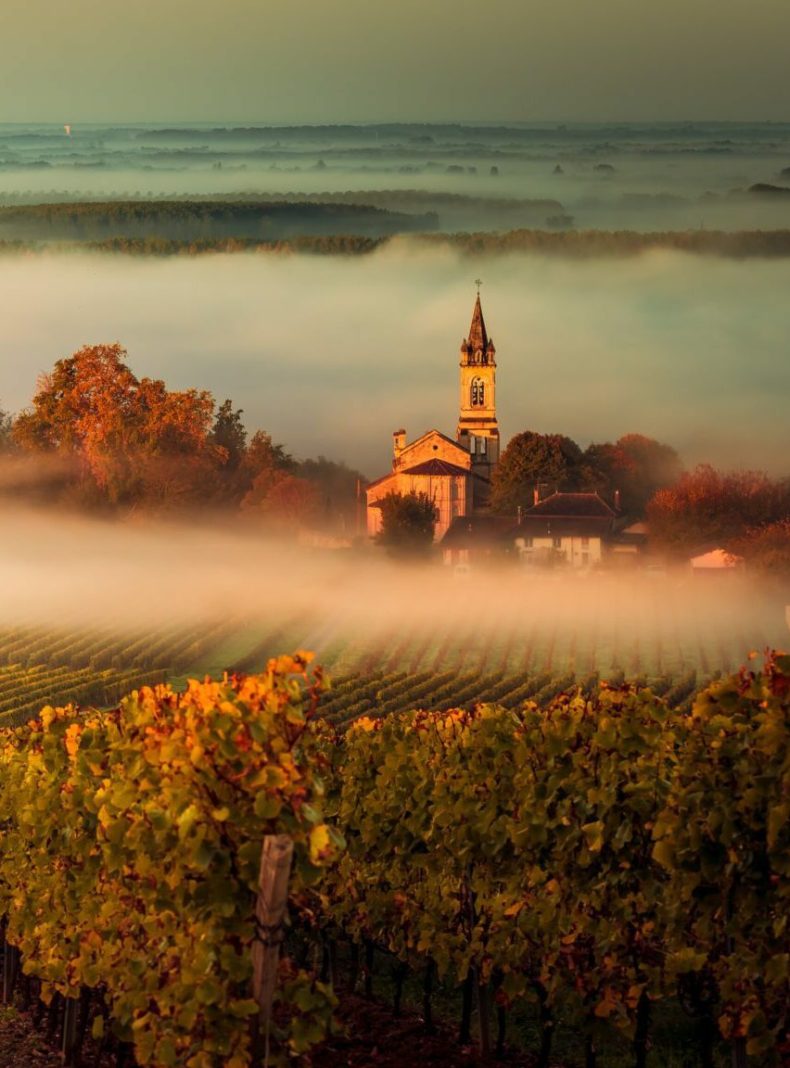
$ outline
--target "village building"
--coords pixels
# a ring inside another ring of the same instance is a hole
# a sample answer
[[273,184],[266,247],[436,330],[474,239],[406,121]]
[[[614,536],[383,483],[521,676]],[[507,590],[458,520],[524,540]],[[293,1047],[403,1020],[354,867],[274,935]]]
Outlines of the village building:
[[541,500],[536,489],[534,505],[516,517],[484,516],[455,519],[441,543],[445,562],[453,565],[483,562],[497,556],[508,556],[528,567],[568,567],[576,569],[589,569],[600,565],[611,548],[619,518],[617,511],[596,493],[553,493]]
[[457,518],[484,513],[489,504],[491,475],[499,459],[500,442],[496,411],[496,349],[487,332],[478,291],[469,332],[460,348],[459,399],[459,414],[455,440],[435,429],[427,431],[415,440],[407,443],[405,430],[400,429],[394,432],[392,471],[369,484],[366,491],[367,534],[373,538],[380,532],[382,524],[380,501],[389,494],[425,493],[435,504],[438,514],[434,538],[439,541]]
[[596,493],[553,493],[523,513],[517,525],[515,543],[523,562],[529,565],[548,565],[558,563],[575,568],[587,568],[601,564],[604,553],[604,545],[613,533],[617,513]]
[[582,570],[598,567],[609,558],[632,562],[645,550],[646,532],[642,526],[630,525],[619,509],[619,493],[611,505],[596,493],[553,492],[543,498],[536,487],[533,506],[515,515],[506,516],[490,514],[491,480],[500,456],[500,440],[496,409],[496,349],[487,331],[478,290],[469,331],[461,344],[459,367],[459,415],[454,439],[433,428],[409,443],[404,428],[394,431],[392,470],[366,488],[366,523],[368,536],[375,538],[382,528],[381,501],[389,494],[424,493],[434,504],[438,513],[434,536],[441,548],[444,562],[456,566],[507,559],[528,567],[565,567]]

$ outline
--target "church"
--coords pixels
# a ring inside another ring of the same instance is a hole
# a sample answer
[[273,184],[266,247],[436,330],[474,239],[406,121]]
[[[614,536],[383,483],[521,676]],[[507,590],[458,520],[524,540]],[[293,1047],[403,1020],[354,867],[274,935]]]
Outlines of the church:
[[500,456],[500,440],[496,412],[496,349],[486,329],[478,288],[470,329],[460,348],[459,387],[459,414],[455,440],[436,429],[430,430],[408,444],[404,429],[394,431],[392,471],[368,485],[366,492],[367,534],[374,538],[381,529],[382,522],[379,502],[390,493],[425,493],[434,503],[439,513],[434,535],[440,541],[456,518],[486,513],[490,498],[491,476]]

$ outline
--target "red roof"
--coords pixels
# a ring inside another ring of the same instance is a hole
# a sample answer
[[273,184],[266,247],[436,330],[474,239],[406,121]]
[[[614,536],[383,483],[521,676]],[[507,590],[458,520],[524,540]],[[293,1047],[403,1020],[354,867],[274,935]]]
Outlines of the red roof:
[[564,518],[584,518],[600,517],[610,519],[616,514],[605,501],[596,493],[554,493],[523,513],[525,517]]
[[400,473],[414,475],[427,475],[431,476],[442,475],[469,475],[469,470],[444,460],[434,458],[420,463],[411,467],[403,469]]

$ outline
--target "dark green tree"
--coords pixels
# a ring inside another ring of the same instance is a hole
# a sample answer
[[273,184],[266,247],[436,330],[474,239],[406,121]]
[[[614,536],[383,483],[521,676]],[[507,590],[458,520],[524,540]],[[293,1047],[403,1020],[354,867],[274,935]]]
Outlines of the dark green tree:
[[247,433],[241,418],[243,414],[243,409],[234,410],[231,399],[226,399],[218,407],[213,428],[210,436],[212,443],[224,449],[227,454],[226,466],[231,470],[237,470],[244,456],[247,440]]
[[376,540],[394,556],[415,558],[427,556],[431,550],[438,513],[436,506],[427,494],[412,492],[405,494],[390,492],[378,502],[382,515],[382,528]]
[[578,445],[568,437],[558,434],[541,434],[531,431],[525,431],[515,436],[504,451],[494,472],[492,480],[492,508],[496,513],[515,513],[519,507],[528,509],[534,502],[534,489],[539,484],[552,490],[572,490],[577,488],[582,474],[582,463],[583,455]]

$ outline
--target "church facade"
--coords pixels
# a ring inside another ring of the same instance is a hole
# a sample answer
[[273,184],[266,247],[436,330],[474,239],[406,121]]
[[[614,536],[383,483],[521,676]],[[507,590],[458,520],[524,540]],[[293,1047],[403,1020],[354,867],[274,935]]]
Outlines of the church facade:
[[496,349],[487,332],[478,291],[469,332],[460,348],[459,385],[459,414],[455,440],[433,428],[408,444],[405,430],[401,429],[394,432],[392,471],[368,485],[366,492],[367,535],[375,538],[382,526],[380,501],[389,494],[425,493],[434,503],[439,513],[434,537],[439,541],[456,518],[486,512],[489,504],[491,477],[500,455],[500,440],[496,412]]

